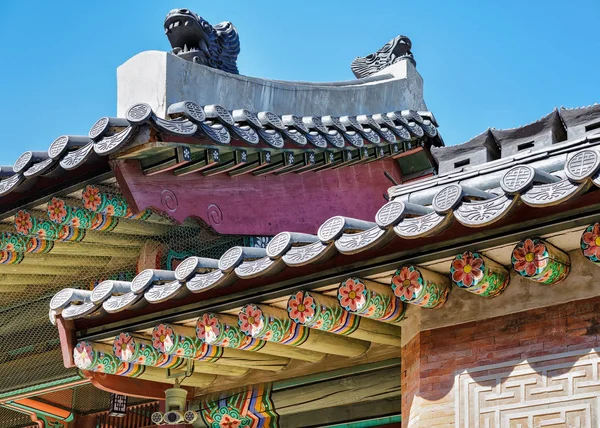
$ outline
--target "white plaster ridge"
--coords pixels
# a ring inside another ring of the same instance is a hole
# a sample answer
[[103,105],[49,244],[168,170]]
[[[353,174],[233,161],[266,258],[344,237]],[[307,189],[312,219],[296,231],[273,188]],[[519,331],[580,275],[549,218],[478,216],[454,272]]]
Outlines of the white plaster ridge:
[[134,56],[117,69],[118,102],[117,113],[121,118],[131,105],[142,102],[148,103],[158,116],[165,117],[169,104],[188,99],[202,105],[218,104],[230,110],[244,108],[254,112],[269,111],[280,115],[287,114],[306,116],[375,114],[405,109],[427,110],[423,97],[423,79],[410,61],[401,61],[390,66],[368,78],[340,82],[324,83],[292,82],[264,79],[232,74],[187,61],[169,53],[157,51],[146,51]]

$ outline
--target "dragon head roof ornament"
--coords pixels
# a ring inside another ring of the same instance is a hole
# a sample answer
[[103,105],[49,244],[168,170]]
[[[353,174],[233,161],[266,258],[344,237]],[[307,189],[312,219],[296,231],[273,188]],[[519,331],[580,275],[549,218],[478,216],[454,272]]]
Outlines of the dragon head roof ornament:
[[351,68],[354,74],[358,78],[365,78],[403,59],[407,59],[415,64],[412,52],[410,51],[412,46],[411,40],[407,36],[399,35],[387,43],[377,51],[364,57],[358,57],[353,60],[351,64]]
[[183,59],[235,74],[239,74],[236,62],[240,51],[239,35],[234,25],[230,22],[223,22],[213,26],[197,14],[187,9],[173,9],[167,15],[164,22],[165,33],[172,47],[172,53]]

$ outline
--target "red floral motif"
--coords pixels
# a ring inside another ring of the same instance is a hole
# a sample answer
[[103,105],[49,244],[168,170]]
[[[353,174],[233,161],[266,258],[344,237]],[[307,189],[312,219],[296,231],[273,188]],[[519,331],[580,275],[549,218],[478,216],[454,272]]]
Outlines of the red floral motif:
[[246,334],[251,336],[261,330],[263,326],[263,322],[262,320],[263,316],[262,312],[258,307],[251,305],[247,305],[240,312],[238,316],[238,323],[242,331]]
[[409,301],[414,299],[417,296],[421,289],[422,285],[419,281],[421,278],[421,274],[417,269],[411,270],[408,266],[404,266],[393,276],[392,281],[395,286],[394,291],[395,295],[403,300]]
[[113,344],[113,350],[116,357],[126,362],[131,359],[134,351],[133,337],[128,334],[124,333],[120,333],[115,340]]
[[364,293],[364,284],[357,282],[353,279],[347,279],[340,287],[338,290],[338,297],[342,306],[348,310],[353,312],[358,310],[359,306],[363,304],[365,300]]
[[109,205],[105,208],[104,213],[107,215],[113,216],[115,212],[115,209],[113,205]]
[[464,252],[461,258],[457,258],[451,263],[454,270],[452,276],[453,280],[458,283],[461,282],[466,287],[473,285],[474,280],[480,280],[483,276],[483,272],[481,268],[483,264],[483,259],[473,256],[473,253],[469,252]]
[[289,299],[288,304],[288,312],[291,319],[296,322],[303,324],[309,319],[315,315],[315,303],[313,297],[301,291],[299,291]]
[[47,210],[50,220],[60,224],[65,218],[67,214],[67,211],[65,207],[65,202],[62,200],[57,198],[53,198],[49,204],[48,202]]
[[241,423],[241,421],[226,414],[225,414],[221,420],[219,426],[220,424],[220,428],[236,428],[240,427]]
[[543,257],[546,250],[545,244],[540,243],[536,244],[530,239],[526,239],[523,243],[515,248],[513,252],[513,267],[518,272],[525,272],[527,276],[531,276],[535,275],[538,269],[543,268],[547,265],[547,260]]
[[33,227],[33,224],[31,219],[31,215],[26,211],[20,210],[17,214],[15,218],[15,226],[18,233],[25,234],[31,233],[30,232]]
[[597,260],[600,259],[600,223],[595,223],[593,226],[591,231],[583,233],[582,240],[588,246],[584,248],[583,252],[586,257],[593,257]]
[[101,197],[99,195],[99,189],[92,186],[87,186],[82,194],[82,201],[86,209],[93,211],[97,210],[102,201]]
[[205,314],[197,321],[196,332],[197,338],[208,343],[213,343],[220,334],[220,330],[218,324],[218,318],[211,314]]
[[70,221],[70,225],[73,227],[80,227],[80,219],[77,217],[72,217]]
[[153,329],[152,336],[152,343],[154,348],[160,352],[164,353],[168,352],[172,349],[174,344],[172,338],[173,334],[173,330],[169,327],[164,324],[160,324]]

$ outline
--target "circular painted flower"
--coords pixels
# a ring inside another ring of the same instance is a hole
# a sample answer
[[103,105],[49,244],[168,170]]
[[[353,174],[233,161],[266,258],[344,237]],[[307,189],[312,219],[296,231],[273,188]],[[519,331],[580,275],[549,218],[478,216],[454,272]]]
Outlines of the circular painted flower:
[[127,362],[131,360],[134,352],[135,352],[135,345],[134,340],[132,336],[126,333],[120,333],[115,339],[113,343],[113,351],[116,357],[122,361]]
[[364,284],[355,278],[349,278],[341,284],[338,290],[338,300],[343,308],[349,311],[354,312],[360,309],[366,302],[365,292],[366,292]]
[[257,306],[253,305],[246,305],[240,312],[238,315],[238,324],[243,332],[249,336],[253,336],[260,333],[264,326],[263,315],[261,310]]
[[393,275],[392,280],[392,286],[395,295],[404,301],[410,301],[415,299],[421,291],[423,280],[419,271],[411,266],[404,266]]
[[15,226],[18,233],[25,234],[29,234],[33,226],[31,216],[27,211],[20,210],[17,214],[15,218]]
[[315,315],[315,311],[316,305],[312,296],[309,294],[299,290],[296,294],[291,296],[288,302],[287,309],[290,318],[295,322],[302,324],[306,323],[309,320]]
[[581,240],[581,247],[583,251],[584,256],[595,262],[600,261],[600,223],[596,223],[589,226],[583,234]]
[[196,330],[196,334],[198,339],[207,343],[214,343],[220,334],[220,330],[218,318],[212,314],[206,313],[197,321]]
[[483,259],[476,253],[474,254],[468,251],[458,256],[453,261],[451,265],[451,272],[453,281],[460,287],[470,287],[475,283],[482,279],[483,275]]
[[240,427],[241,423],[241,421],[227,414],[224,414],[219,423],[219,427],[222,428],[236,428]]
[[73,353],[76,366],[82,369],[87,369],[91,366],[93,353],[92,346],[87,342],[79,342],[76,346]]
[[47,208],[47,212],[50,220],[57,223],[61,223],[65,218],[67,214],[67,210],[65,207],[65,203],[63,200],[56,198],[52,198],[51,202],[48,203]]
[[99,194],[99,189],[95,187],[88,185],[85,189],[82,194],[82,201],[85,208],[92,211],[96,211],[101,203],[102,200]]
[[518,273],[524,276],[534,276],[537,272],[542,270],[548,263],[545,245],[537,240],[527,239],[518,244],[513,251],[512,258],[513,267]]
[[172,349],[174,345],[173,340],[173,330],[169,327],[164,324],[160,324],[153,329],[152,336],[152,343],[154,348],[160,352],[164,353],[168,352]]

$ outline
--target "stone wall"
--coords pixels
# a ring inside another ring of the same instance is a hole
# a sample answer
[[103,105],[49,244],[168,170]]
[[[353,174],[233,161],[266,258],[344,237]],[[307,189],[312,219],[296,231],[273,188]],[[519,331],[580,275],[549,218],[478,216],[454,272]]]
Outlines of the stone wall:
[[600,298],[592,298],[438,329],[420,332],[402,348],[402,403],[403,427],[487,427],[569,427],[596,428],[600,426],[600,388],[598,347],[600,336]]

